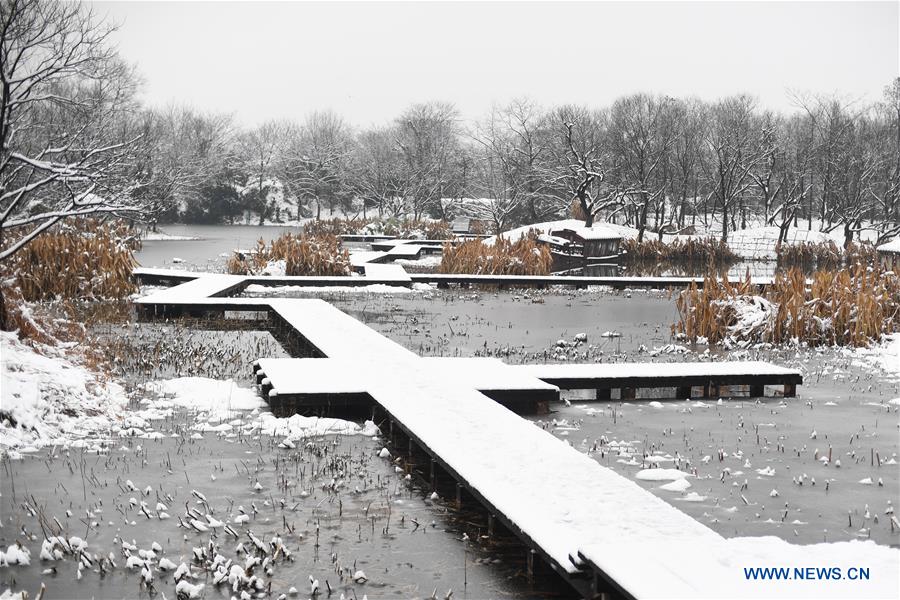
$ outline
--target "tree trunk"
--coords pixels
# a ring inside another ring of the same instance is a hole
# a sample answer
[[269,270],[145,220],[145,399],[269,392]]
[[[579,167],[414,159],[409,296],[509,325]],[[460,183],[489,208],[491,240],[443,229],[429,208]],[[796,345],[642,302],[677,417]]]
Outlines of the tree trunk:
[[3,293],[3,287],[0,283],[0,331],[10,331],[10,327],[9,316],[7,310],[6,304],[5,297]]
[[722,241],[727,243],[729,226],[728,225],[729,212],[728,209],[728,204],[727,200],[723,197],[722,210]]

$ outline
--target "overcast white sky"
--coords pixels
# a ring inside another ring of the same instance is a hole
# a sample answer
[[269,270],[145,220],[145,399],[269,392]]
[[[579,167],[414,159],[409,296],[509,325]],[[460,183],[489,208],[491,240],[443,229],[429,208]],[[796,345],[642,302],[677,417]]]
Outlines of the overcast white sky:
[[625,93],[647,91],[712,99],[742,90],[757,95],[765,106],[789,110],[788,89],[835,93],[874,100],[898,70],[900,17],[897,1],[881,2],[755,2],[439,3],[137,2],[94,2],[95,10],[122,24],[116,38],[121,55],[137,64],[145,80],[145,98],[150,104],[187,103],[196,107],[234,113],[240,122],[252,125],[270,118],[300,118],[311,109],[332,108],[359,127],[388,121],[413,102],[435,99],[454,101],[467,119],[481,117],[493,104],[526,94],[544,105],[571,102],[600,106]]

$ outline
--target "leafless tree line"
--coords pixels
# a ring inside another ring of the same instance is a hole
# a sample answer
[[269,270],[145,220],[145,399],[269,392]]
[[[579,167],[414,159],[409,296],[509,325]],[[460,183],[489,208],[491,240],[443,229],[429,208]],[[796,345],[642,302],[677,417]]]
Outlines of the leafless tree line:
[[750,95],[736,95],[713,102],[640,93],[620,98],[605,108],[568,105],[544,108],[525,98],[495,107],[477,122],[465,122],[452,104],[443,102],[416,103],[382,126],[358,130],[332,111],[316,111],[297,121],[277,120],[241,128],[231,116],[176,105],[160,108],[143,107],[135,100],[140,77],[110,49],[110,29],[79,4],[29,0],[0,0],[0,261],[66,216],[109,213],[152,221],[228,222],[250,216],[259,222],[325,216],[437,217],[472,216],[488,221],[495,230],[576,214],[590,224],[599,219],[631,225],[644,237],[694,226],[727,234],[758,223],[776,226],[785,235],[791,227],[843,231],[849,241],[869,227],[885,240],[900,232],[900,77],[889,84],[881,101],[866,104],[829,96],[794,96],[795,111],[784,114],[763,109]]

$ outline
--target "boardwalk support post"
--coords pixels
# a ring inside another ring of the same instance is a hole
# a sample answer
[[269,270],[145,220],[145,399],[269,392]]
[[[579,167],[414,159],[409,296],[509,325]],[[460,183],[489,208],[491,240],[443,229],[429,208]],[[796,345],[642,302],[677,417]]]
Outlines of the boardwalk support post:
[[456,505],[456,509],[460,509],[462,505],[462,484],[456,482],[456,499],[455,497]]
[[436,491],[436,462],[434,459],[430,459],[430,481],[431,487],[433,492]]
[[529,582],[533,582],[534,578],[534,550],[528,549],[526,552],[526,570],[527,578]]

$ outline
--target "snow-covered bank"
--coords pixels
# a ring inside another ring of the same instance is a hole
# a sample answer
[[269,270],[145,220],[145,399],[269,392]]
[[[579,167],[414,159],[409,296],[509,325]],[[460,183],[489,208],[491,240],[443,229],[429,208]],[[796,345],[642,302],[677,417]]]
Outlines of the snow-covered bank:
[[40,351],[18,340],[15,333],[0,332],[0,342],[2,369],[2,393],[0,397],[0,449],[8,450],[34,448],[57,444],[69,444],[79,439],[107,437],[115,429],[127,402],[126,394],[120,385],[102,380],[86,368],[68,359],[65,346],[58,347],[40,346]]
[[896,333],[884,337],[881,342],[868,348],[850,349],[844,350],[845,354],[854,356],[860,360],[864,365],[876,367],[881,370],[891,378],[900,380],[900,333]]
[[67,355],[68,346],[41,346],[40,351],[18,340],[14,333],[0,332],[2,347],[2,385],[0,389],[0,449],[17,458],[24,451],[36,450],[45,446],[87,446],[99,450],[114,437],[122,436],[152,439],[166,436],[152,422],[188,412],[194,430],[224,433],[239,430],[248,433],[294,438],[334,434],[351,435],[374,435],[379,433],[373,423],[361,425],[350,421],[301,417],[277,418],[269,412],[264,401],[251,388],[241,387],[231,380],[220,380],[201,377],[186,377],[148,382],[143,387],[146,394],[135,411],[127,408],[129,398],[122,386],[112,381],[106,381]]

